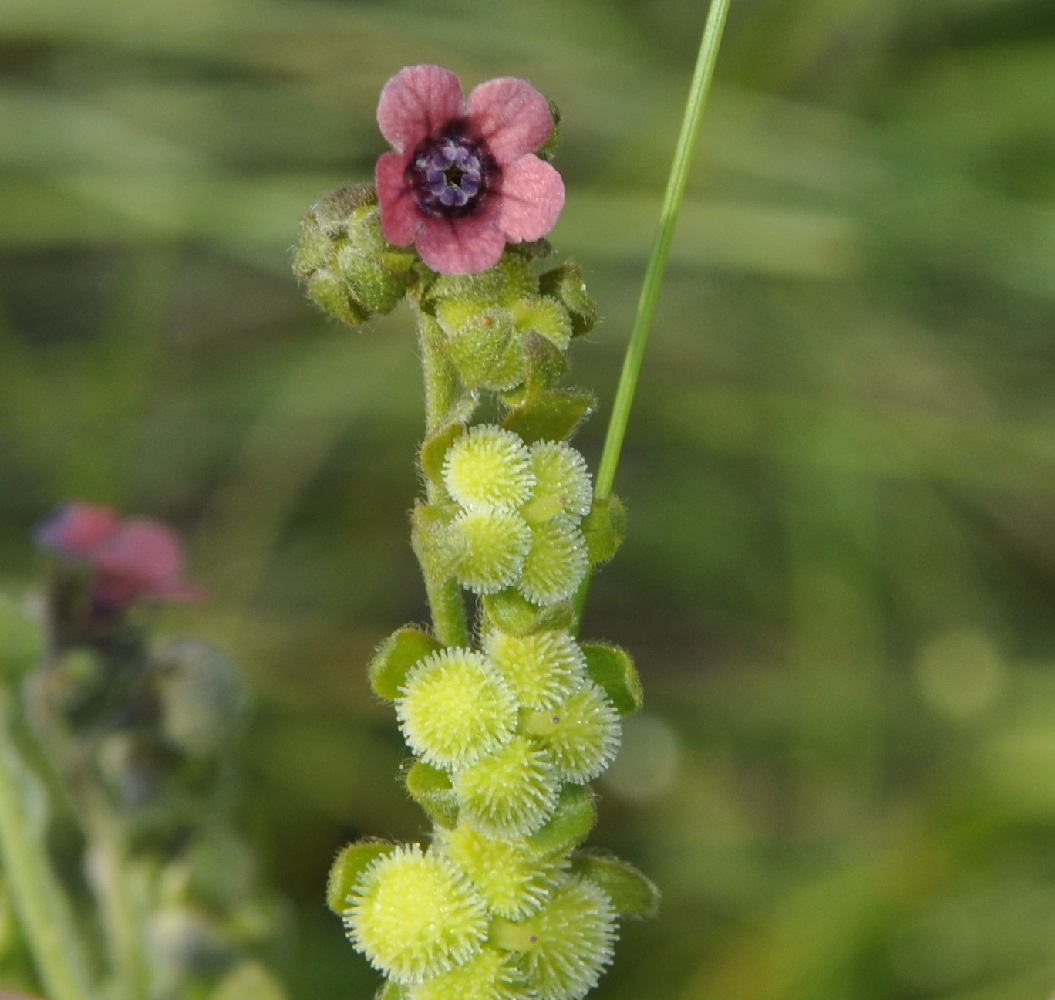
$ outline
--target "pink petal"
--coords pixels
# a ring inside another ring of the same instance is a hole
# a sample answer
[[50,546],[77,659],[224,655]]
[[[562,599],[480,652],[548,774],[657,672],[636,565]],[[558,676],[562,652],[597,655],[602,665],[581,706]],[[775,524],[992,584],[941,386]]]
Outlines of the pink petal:
[[69,558],[78,558],[87,556],[116,531],[118,516],[112,509],[83,502],[74,502],[65,505],[38,529],[35,536],[38,545],[45,550],[55,552]]
[[481,132],[490,150],[500,165],[507,163],[519,156],[535,151],[546,141],[553,129],[553,119],[547,100],[533,87],[524,80],[511,77],[503,77],[486,82],[473,90],[468,100],[469,118]]
[[558,170],[530,153],[503,167],[499,225],[510,242],[539,239],[553,228],[564,204],[565,192],[563,181]]
[[475,273],[488,269],[498,262],[505,248],[505,238],[493,219],[493,212],[481,213],[459,219],[426,219],[416,241],[417,250],[426,264],[435,271],[445,274],[462,274]]
[[122,523],[118,530],[96,553],[93,560],[100,576],[123,581],[140,593],[163,595],[179,581],[184,562],[182,546],[175,533],[160,523],[144,519],[130,519]]
[[404,68],[387,82],[381,93],[377,111],[377,120],[382,134],[397,151],[412,150],[422,139],[437,132],[448,122],[464,115],[462,90],[457,77],[450,71],[438,66],[424,64]]
[[407,186],[404,179],[407,156],[399,153],[385,153],[378,159],[375,170],[375,179],[378,196],[382,229],[386,239],[394,245],[405,246],[413,243],[421,221],[421,216],[412,193]]

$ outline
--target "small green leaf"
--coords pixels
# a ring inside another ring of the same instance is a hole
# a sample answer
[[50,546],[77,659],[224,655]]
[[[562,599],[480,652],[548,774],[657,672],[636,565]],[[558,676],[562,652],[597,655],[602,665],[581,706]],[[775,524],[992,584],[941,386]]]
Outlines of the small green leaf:
[[567,370],[567,361],[565,355],[548,339],[534,331],[530,331],[523,337],[523,346],[526,398],[534,398],[555,385]]
[[417,760],[405,775],[405,786],[409,795],[437,825],[449,828],[456,826],[458,813],[457,799],[449,776],[446,772]]
[[598,885],[610,899],[617,912],[624,917],[654,918],[658,913],[661,894],[657,886],[634,866],[620,859],[589,852],[572,857],[572,870]]
[[442,648],[442,644],[426,631],[413,626],[404,626],[396,631],[381,644],[369,664],[368,671],[371,686],[375,693],[386,700],[393,701],[398,697],[410,669],[425,656]]
[[587,675],[604,689],[608,697],[620,715],[629,715],[641,709],[643,702],[643,691],[641,682],[631,657],[626,651],[617,646],[596,642],[591,642],[580,645],[587,662]]
[[595,498],[590,511],[581,523],[581,529],[585,538],[588,557],[591,564],[598,565],[610,561],[621,546],[625,538],[627,526],[627,517],[625,505],[616,495],[601,498]]
[[592,297],[587,293],[581,266],[577,261],[567,261],[558,267],[541,275],[540,286],[542,293],[554,297],[562,301],[571,316],[573,337],[588,333],[596,324],[596,307]]
[[511,410],[502,422],[504,427],[518,434],[526,443],[531,444],[541,440],[559,441],[569,438],[583,421],[593,412],[595,401],[593,394],[586,390],[565,390],[544,392]]
[[453,504],[444,506],[432,504],[417,503],[411,515],[412,530],[411,535],[412,546],[427,580],[442,582],[450,576],[458,553],[453,545],[449,528],[458,511]]
[[447,425],[428,438],[421,446],[420,459],[422,470],[429,479],[437,485],[443,486],[442,472],[444,461],[449,448],[465,431],[465,425],[459,422]]
[[585,785],[565,784],[561,790],[557,806],[549,820],[537,831],[527,838],[529,843],[539,854],[550,856],[563,854],[575,847],[586,839],[596,820],[596,808],[593,795]]
[[542,608],[530,602],[515,588],[508,588],[482,597],[484,609],[491,622],[502,631],[514,635],[524,635],[541,630],[570,629],[574,619],[573,609],[568,601]]
[[359,841],[348,844],[340,850],[331,866],[327,883],[326,897],[329,910],[341,916],[347,907],[347,899],[362,874],[377,858],[394,850],[396,845],[385,841]]

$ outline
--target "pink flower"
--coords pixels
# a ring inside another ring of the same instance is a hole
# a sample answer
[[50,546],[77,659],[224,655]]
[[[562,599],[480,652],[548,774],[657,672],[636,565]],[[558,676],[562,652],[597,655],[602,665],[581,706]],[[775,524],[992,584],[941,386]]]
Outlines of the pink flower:
[[40,547],[69,561],[84,563],[93,571],[91,592],[94,604],[102,609],[119,610],[143,600],[164,601],[200,600],[204,595],[202,589],[183,580],[184,558],[182,544],[171,529],[157,521],[139,518],[121,519],[111,509],[81,502],[64,505],[36,531],[36,540]]
[[457,76],[437,65],[407,66],[387,82],[380,96],[377,118],[382,133],[396,151],[381,155],[375,173],[383,233],[390,243],[401,246],[415,244],[422,259],[434,270],[446,274],[476,273],[497,264],[508,242],[536,241],[552,229],[564,204],[564,184],[557,170],[533,153],[549,139],[554,123],[547,100],[526,81],[506,76],[477,86],[465,101]]

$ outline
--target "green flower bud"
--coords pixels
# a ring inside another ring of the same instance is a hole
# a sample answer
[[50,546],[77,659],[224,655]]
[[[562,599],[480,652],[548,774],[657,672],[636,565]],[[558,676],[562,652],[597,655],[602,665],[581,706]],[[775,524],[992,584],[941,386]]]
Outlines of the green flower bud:
[[543,731],[541,738],[553,757],[562,780],[579,784],[583,784],[599,776],[614,758],[620,744],[620,725],[618,715],[602,689],[591,681],[583,681],[581,685],[569,695],[561,705],[547,712],[538,712],[540,727]]
[[454,519],[450,528],[451,543],[459,554],[454,565],[454,574],[461,585],[479,594],[493,593],[515,582],[519,576],[532,543],[532,532],[522,517],[513,512],[482,507],[466,510]]
[[328,313],[351,325],[359,325],[374,316],[389,313],[404,296],[410,277],[414,254],[394,248],[385,240],[381,230],[376,192],[370,185],[344,187],[323,195],[302,219],[293,262],[294,273],[305,283],[309,297]]
[[516,736],[501,749],[454,775],[453,782],[462,817],[485,832],[500,837],[517,837],[532,833],[543,824],[556,804],[560,786],[552,761],[546,752],[524,737]]
[[530,709],[550,709],[568,696],[574,686],[583,676],[585,661],[576,643],[566,631],[540,631],[525,635],[512,635],[496,629],[488,634],[485,641],[485,649],[491,662],[511,687],[519,704]]
[[347,935],[370,962],[393,981],[405,985],[418,984],[464,963],[479,952],[488,930],[487,909],[478,893],[450,860],[431,852],[425,855],[418,844],[401,846],[374,861],[362,875],[343,914]]
[[490,507],[500,510],[516,510],[528,499],[536,482],[531,467],[532,460],[524,443],[515,434],[494,425],[478,425],[457,439],[447,451],[443,469],[443,480],[452,498],[464,507]]
[[436,308],[437,321],[447,335],[446,352],[466,387],[471,389],[478,388],[507,389],[523,381],[523,359],[516,327],[509,311],[498,305],[469,298],[452,298],[440,301]]
[[518,587],[527,599],[539,605],[554,604],[573,595],[585,576],[588,566],[585,543],[581,532],[572,517],[562,514],[532,528],[530,546],[521,571]]
[[436,849],[451,859],[476,887],[493,913],[512,919],[522,918],[537,910],[546,900],[560,869],[557,861],[544,861],[524,842],[489,838],[471,827],[462,826],[452,830],[442,831],[437,841]]
[[532,445],[530,452],[531,468],[536,481],[531,499],[520,511],[529,523],[547,520],[562,512],[581,517],[589,512],[592,502],[592,483],[585,460],[581,454],[565,442],[540,441]]
[[517,722],[517,708],[513,693],[500,674],[483,656],[468,650],[449,648],[429,655],[410,671],[395,708],[403,733],[411,749],[429,764],[448,769],[462,768],[495,751],[511,739]]
[[569,878],[552,896],[548,904],[538,913],[515,926],[527,946],[521,955],[519,965],[530,987],[541,1000],[579,1000],[596,985],[604,968],[611,963],[617,932],[615,913],[611,903],[603,891],[592,882],[581,878]]

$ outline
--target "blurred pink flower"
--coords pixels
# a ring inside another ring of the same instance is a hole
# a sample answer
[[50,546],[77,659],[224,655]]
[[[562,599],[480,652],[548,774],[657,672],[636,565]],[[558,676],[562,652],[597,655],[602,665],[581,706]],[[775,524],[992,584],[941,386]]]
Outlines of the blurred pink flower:
[[407,66],[388,81],[381,93],[377,113],[380,130],[396,151],[381,155],[375,173],[383,231],[388,242],[401,246],[414,243],[427,266],[444,274],[475,273],[497,264],[507,243],[539,239],[553,228],[564,204],[564,184],[557,170],[534,154],[550,137],[554,124],[547,100],[526,81],[506,76],[477,86],[465,101],[457,76],[437,65]]
[[194,601],[204,598],[204,590],[183,579],[184,555],[181,542],[172,530],[158,521],[140,518],[120,519],[111,509],[82,502],[74,502],[63,506],[37,530],[35,538],[39,547],[69,561],[83,563],[92,569],[92,601],[102,609],[120,610],[140,601]]

